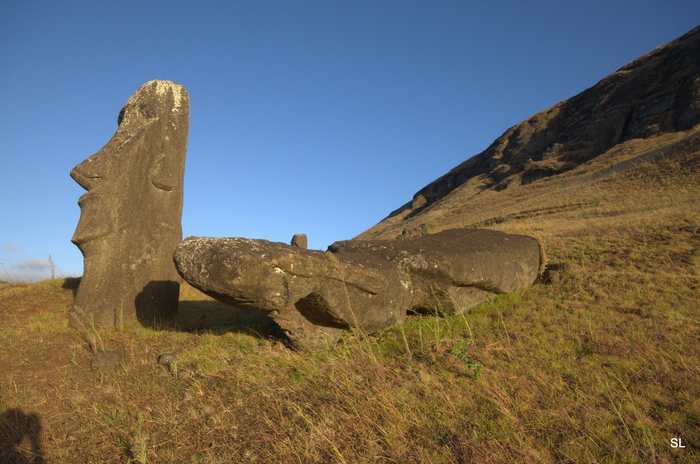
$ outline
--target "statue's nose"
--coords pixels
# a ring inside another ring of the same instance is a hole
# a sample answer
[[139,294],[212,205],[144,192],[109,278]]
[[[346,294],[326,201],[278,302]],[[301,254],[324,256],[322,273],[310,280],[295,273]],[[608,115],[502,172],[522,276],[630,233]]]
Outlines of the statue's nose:
[[70,175],[77,183],[87,190],[94,188],[104,177],[105,173],[105,168],[103,158],[98,153],[89,157],[71,170]]

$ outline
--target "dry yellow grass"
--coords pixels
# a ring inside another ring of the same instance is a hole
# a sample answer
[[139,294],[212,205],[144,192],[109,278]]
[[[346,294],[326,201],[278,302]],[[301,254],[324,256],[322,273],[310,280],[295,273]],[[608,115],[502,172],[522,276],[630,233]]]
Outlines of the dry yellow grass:
[[[64,323],[73,293],[56,280],[32,285],[0,285],[0,451],[6,462],[27,462],[39,455],[49,463],[228,463],[232,462],[353,463],[665,463],[700,462],[700,175],[697,153],[685,159],[645,163],[632,170],[593,182],[577,182],[574,175],[538,181],[526,187],[486,194],[453,218],[445,218],[445,226],[485,224],[502,230],[535,234],[544,241],[550,262],[568,264],[549,285],[539,283],[522,294],[505,295],[462,316],[447,318],[421,317],[371,337],[347,336],[340,345],[309,354],[292,353],[272,338],[275,329],[260,317],[232,312],[190,288],[183,289],[183,313],[173,328],[99,333],[106,350],[124,353],[122,366],[94,371],[86,342]],[[169,371],[155,362],[159,352],[175,352],[176,361]],[[681,437],[686,449],[671,448],[672,437]],[[192,332],[181,329],[198,325],[219,328]]]

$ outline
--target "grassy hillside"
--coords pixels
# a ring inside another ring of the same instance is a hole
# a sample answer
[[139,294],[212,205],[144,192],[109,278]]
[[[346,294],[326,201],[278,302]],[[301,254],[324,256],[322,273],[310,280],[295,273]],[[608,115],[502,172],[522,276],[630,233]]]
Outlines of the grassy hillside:
[[[434,223],[441,227],[478,226],[537,235],[544,241],[553,271],[548,283],[541,282],[521,294],[505,295],[460,317],[414,317],[405,325],[372,336],[348,335],[341,344],[308,354],[293,353],[274,340],[275,330],[266,320],[217,304],[190,288],[183,288],[180,318],[170,327],[95,332],[86,339],[65,324],[75,282],[49,281],[29,285],[0,283],[0,462],[101,463],[228,463],[232,462],[353,463],[608,463],[700,462],[700,152],[693,143],[672,145],[695,136],[700,128],[647,140],[629,140],[576,170],[498,192],[488,190],[466,202],[450,197],[456,203]],[[671,147],[663,157],[649,156],[610,170],[612,166],[662,147]],[[155,361],[161,352],[175,353],[169,369]],[[681,437],[686,449],[672,449],[671,437]]]

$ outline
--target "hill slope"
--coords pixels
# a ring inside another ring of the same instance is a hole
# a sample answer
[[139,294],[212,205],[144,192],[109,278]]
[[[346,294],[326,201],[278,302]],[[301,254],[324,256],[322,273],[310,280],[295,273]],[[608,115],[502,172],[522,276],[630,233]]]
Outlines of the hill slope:
[[[700,26],[674,41],[651,52],[624,66],[589,89],[540,113],[510,128],[483,152],[469,159],[417,192],[411,200],[357,238],[364,239],[409,236],[456,227],[481,225],[490,219],[481,213],[510,202],[514,195],[519,198],[542,194],[545,185],[558,191],[574,184],[593,183],[615,173],[626,170],[639,162],[683,155],[698,148],[698,140],[691,129],[700,123]],[[567,200],[560,194],[547,208],[560,208]]]
[[[97,463],[373,463],[689,463],[700,462],[700,267],[700,124],[623,139],[568,171],[522,184],[522,170],[498,181],[512,180],[499,191],[484,172],[469,178],[421,210],[409,207],[366,233],[386,237],[441,228],[475,226],[535,234],[543,238],[554,272],[549,283],[539,282],[523,293],[504,295],[459,317],[411,317],[406,324],[369,337],[351,333],[338,345],[303,355],[285,349],[265,320],[212,301],[185,285],[181,289],[178,318],[172,325],[80,334],[66,324],[76,282],[56,280],[34,284],[0,284],[0,462]],[[159,364],[159,354],[166,352],[175,359],[168,369]],[[671,448],[673,437],[681,437],[686,449]]]

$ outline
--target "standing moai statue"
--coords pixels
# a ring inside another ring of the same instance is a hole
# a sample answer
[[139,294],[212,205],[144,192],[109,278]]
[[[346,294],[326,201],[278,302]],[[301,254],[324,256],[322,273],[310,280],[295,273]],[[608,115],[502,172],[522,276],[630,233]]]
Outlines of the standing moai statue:
[[292,236],[290,243],[291,247],[292,246],[303,249],[307,249],[308,247],[308,242],[307,235],[302,233],[297,233]]
[[180,280],[173,263],[173,251],[182,237],[181,223],[184,167],[189,121],[189,97],[185,88],[171,81],[154,80],[144,84],[130,97],[118,116],[118,129],[105,146],[72,169],[70,176],[87,191],[78,201],[82,214],[71,241],[81,250],[84,257],[84,270],[71,313],[71,324],[76,327],[87,324],[99,327],[121,327],[124,322],[136,320],[148,325],[177,311]]

